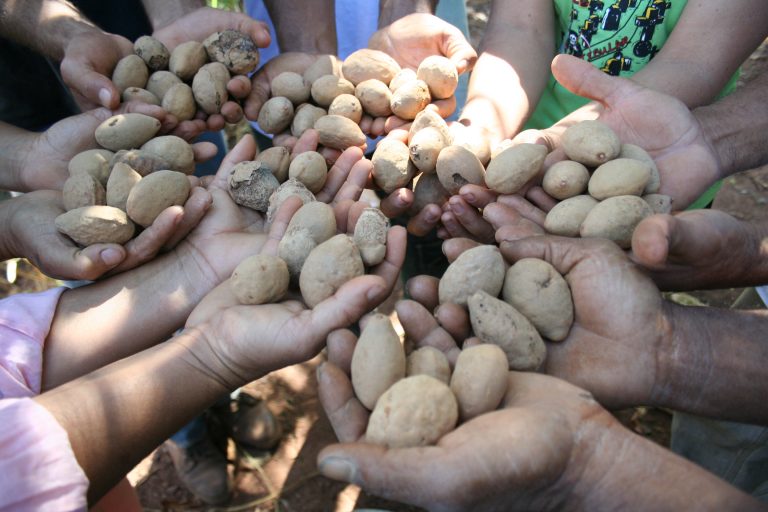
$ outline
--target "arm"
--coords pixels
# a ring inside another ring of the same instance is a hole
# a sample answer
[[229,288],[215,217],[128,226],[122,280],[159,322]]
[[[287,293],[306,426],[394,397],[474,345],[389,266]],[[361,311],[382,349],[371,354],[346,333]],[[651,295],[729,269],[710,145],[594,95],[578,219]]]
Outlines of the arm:
[[[337,43],[335,9],[335,2],[331,0],[294,2],[287,2],[279,0],[267,0],[265,3],[273,23],[281,52],[300,52],[314,54],[337,54]],[[354,18],[349,21],[354,24]]]
[[742,171],[758,167],[768,162],[768,149],[761,135],[768,126],[768,73],[764,72],[738,90],[713,104],[695,109],[692,113],[702,126],[705,137],[712,146],[719,160],[722,175],[726,176]]
[[503,139],[517,133],[537,104],[549,77],[549,64],[555,52],[553,31],[554,13],[551,3],[534,0],[494,1],[487,28],[482,44],[482,50],[471,77],[466,105],[461,116],[465,123],[485,133],[492,147]]
[[[0,189],[7,190],[21,191],[26,190],[22,178],[23,171],[26,161],[26,157],[32,144],[34,137],[33,133],[0,121]],[[63,180],[60,180],[60,185],[63,185]]]
[[[690,107],[707,104],[713,100],[737,69],[760,44],[766,36],[765,26],[768,21],[768,4],[759,0],[741,0],[729,3],[727,8],[717,2],[710,2],[703,0],[691,1],[687,3],[675,27],[659,52],[646,66],[631,77],[633,81],[658,91],[674,96]],[[738,29],[738,36],[733,31]]]

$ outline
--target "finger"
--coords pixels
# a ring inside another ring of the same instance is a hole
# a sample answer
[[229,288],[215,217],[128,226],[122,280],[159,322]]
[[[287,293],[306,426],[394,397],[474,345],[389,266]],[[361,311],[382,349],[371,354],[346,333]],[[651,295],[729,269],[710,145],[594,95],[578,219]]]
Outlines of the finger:
[[226,122],[225,117],[221,114],[212,114],[206,118],[205,122],[207,131],[219,131],[223,129]]
[[568,274],[574,266],[598,250],[603,250],[605,254],[613,254],[618,263],[626,262],[626,257],[623,251],[615,244],[603,239],[579,239],[551,236],[539,236],[527,238],[512,242],[504,242],[499,246],[502,254],[508,262],[513,263],[523,258],[536,258],[545,260],[551,264],[563,275]]
[[472,238],[471,233],[464,228],[452,211],[445,211],[442,215],[440,220],[443,226],[447,231],[450,238]]
[[271,85],[266,73],[263,69],[253,75],[251,83],[251,90],[246,100],[244,109],[246,117],[250,120],[255,121],[264,103],[269,100],[271,91]]
[[428,204],[419,212],[408,221],[407,228],[408,232],[416,236],[424,236],[433,230],[437,225],[440,219],[441,211],[440,207],[435,204]]
[[408,280],[406,284],[406,291],[408,296],[421,304],[430,311],[434,311],[439,304],[438,291],[439,278],[432,276],[423,275],[416,276]]
[[498,194],[493,191],[481,186],[470,184],[468,184],[461,187],[459,191],[460,197],[469,204],[477,208],[483,209],[490,204],[496,201]]
[[357,202],[351,199],[344,199],[344,200],[336,202],[333,206],[334,215],[336,219],[337,232],[342,233],[348,233],[350,230],[348,224],[351,209]]
[[360,121],[359,126],[362,132],[369,135],[373,122],[373,118],[368,115],[363,115]]
[[500,195],[497,200],[500,203],[515,209],[519,214],[528,219],[541,226],[543,226],[546,215],[543,211],[532,204],[524,198],[518,195]]
[[395,307],[400,321],[406,333],[419,347],[429,346],[437,349],[444,353],[453,366],[460,351],[453,337],[439,325],[433,314],[418,302],[409,300],[402,300],[397,303]]
[[96,71],[88,64],[78,62],[67,71],[67,67],[63,65],[62,70],[66,84],[67,83],[81,94],[89,101],[93,103],[107,108],[113,110],[119,107],[121,99],[120,92],[111,80],[101,73]]
[[648,268],[654,269],[661,268],[667,264],[670,254],[674,253],[676,247],[684,247],[689,251],[693,248],[698,246],[698,237],[691,237],[689,230],[680,229],[680,224],[674,216],[657,214],[642,220],[634,230],[632,238],[632,247],[633,259],[638,263]]
[[236,75],[227,83],[227,89],[230,95],[237,99],[242,100],[249,96],[252,88],[251,81],[247,76],[241,75]]
[[327,340],[327,357],[328,361],[337,367],[347,375],[351,375],[351,362],[357,338],[349,329],[340,329],[330,333]]
[[293,158],[299,154],[311,151],[316,151],[319,143],[319,133],[313,129],[307,129],[298,139],[293,147],[291,158]]
[[394,226],[389,229],[387,239],[387,245],[385,258],[378,266],[371,268],[371,273],[382,278],[387,284],[387,288],[383,291],[383,295],[378,298],[380,302],[384,300],[388,297],[395,285],[399,277],[405,257],[406,249],[406,230],[400,226]]
[[414,199],[412,190],[404,188],[401,188],[394,191],[381,201],[380,210],[389,218],[395,218],[406,213],[413,203],[413,199]]
[[376,138],[385,134],[385,125],[387,118],[382,117],[374,118],[370,128],[369,134],[372,138]]
[[462,350],[483,344],[483,342],[477,337],[471,337],[466,339],[462,345]]
[[443,450],[435,446],[414,448],[388,449],[384,446],[368,443],[353,443],[341,445],[332,445],[323,449],[318,456],[318,468],[321,474],[328,478],[352,483],[362,487],[371,494],[405,503],[421,505],[434,501],[430,489],[434,488],[434,475],[439,473],[441,463],[445,463],[445,457],[441,457]]
[[[235,307],[241,305],[232,289],[230,279],[227,279],[220,284],[208,293],[204,298],[204,302],[208,304],[216,304],[217,311],[222,311],[231,307]],[[185,327],[193,327],[210,319],[212,315],[209,308],[195,308],[190,315],[185,323]]]
[[452,196],[449,201],[451,211],[464,228],[470,233],[472,238],[482,242],[489,243],[494,241],[495,229],[486,221],[485,221],[477,209],[469,205],[459,196]]
[[195,119],[197,120],[192,120],[180,122],[172,132],[175,135],[182,138],[187,141],[190,141],[208,129],[205,120]]
[[194,160],[199,163],[207,161],[217,155],[218,149],[214,143],[208,142],[198,142],[193,144],[192,143],[192,147],[194,155]]
[[482,244],[469,238],[453,238],[442,243],[442,250],[449,262],[455,261],[459,256],[461,254],[467,250],[482,245]]
[[[340,156],[341,155],[341,151],[337,149],[324,147],[319,147],[318,152],[325,158],[327,165],[333,165]],[[365,152],[365,146],[358,148]]]
[[[126,251],[124,247],[118,244],[95,244],[78,250],[69,239],[61,235],[58,243],[52,244],[48,253],[49,259],[40,266],[45,266],[48,274],[55,278],[81,280],[95,280],[111,270],[122,262],[126,256]],[[59,248],[53,247],[60,244]]]
[[261,253],[277,256],[278,254],[279,244],[283,237],[293,216],[303,205],[302,200],[296,196],[290,196],[282,203],[279,209],[276,213],[269,228],[268,237],[262,249]]
[[598,101],[604,104],[611,103],[612,99],[621,96],[626,96],[638,87],[628,80],[619,80],[601,71],[583,60],[567,55],[559,55],[552,61],[551,68],[556,80],[568,90],[580,96]]
[[272,141],[273,146],[278,147],[283,147],[289,150],[289,151],[293,151],[298,139],[289,132],[284,132],[273,136]]
[[[316,199],[321,202],[330,203],[345,184],[355,165],[363,159],[363,152],[358,148],[352,147],[345,150],[331,167],[328,172],[324,186],[316,195]],[[369,164],[363,164],[364,167],[368,168]]]
[[339,441],[344,442],[350,442],[358,440],[364,434],[368,421],[369,413],[355,396],[349,377],[340,369],[332,363],[323,363],[317,368],[318,393],[321,404]]
[[395,115],[393,115],[386,118],[384,126],[384,131],[388,134],[393,131],[406,128],[410,126],[410,122],[399,117]]
[[545,234],[544,229],[532,222],[526,219],[520,218],[517,222],[503,226],[496,231],[496,241],[497,243],[514,241],[533,236],[540,236]]
[[[225,123],[234,124],[238,123],[243,117],[243,110],[241,106],[237,103],[233,101],[227,101],[222,105],[220,110],[222,118]],[[224,129],[223,125],[220,129]]]
[[455,111],[457,107],[457,101],[455,96],[451,96],[450,98],[444,99],[434,101],[431,105],[435,107],[439,115],[445,119],[452,115]]
[[545,192],[544,189],[539,186],[532,186],[527,192],[525,197],[536,207],[545,212],[549,212],[552,208],[558,204],[558,201]]
[[457,304],[450,303],[446,303],[438,306],[434,313],[434,315],[441,327],[453,337],[458,342],[460,342],[468,337],[471,329],[471,325],[467,309]]
[[117,273],[134,268],[154,258],[170,238],[172,238],[177,225],[181,222],[185,210],[180,206],[172,206],[162,211],[154,221],[135,238],[125,244],[126,257],[119,266],[112,270],[112,274]]
[[476,52],[460,30],[451,24],[446,27],[446,32],[442,40],[441,49],[442,53],[452,61],[456,66],[458,73],[462,74],[472,69],[478,57]]
[[387,134],[387,139],[392,139],[397,140],[406,144],[408,144],[408,140],[409,130],[404,127],[402,128],[398,128],[394,129]]
[[211,195],[208,191],[201,187],[195,187],[190,196],[184,205],[182,218],[176,225],[173,233],[163,246],[163,252],[173,248],[191,232],[200,222],[210,208],[213,200]]
[[[364,158],[362,158],[355,162],[348,175],[346,180],[333,198],[333,202],[337,202],[347,200],[358,201],[367,183],[368,179],[373,168],[371,161]],[[351,149],[360,149],[358,148],[349,148],[345,153]],[[324,200],[326,196],[322,196]]]
[[233,166],[242,161],[252,160],[255,156],[258,149],[254,137],[250,134],[246,134],[229,153],[225,155],[213,181],[212,180],[211,186],[227,191],[228,189],[228,176]]
[[370,208],[369,204],[363,201],[356,201],[349,209],[346,223],[347,233],[352,234],[355,228],[360,217],[366,208]]

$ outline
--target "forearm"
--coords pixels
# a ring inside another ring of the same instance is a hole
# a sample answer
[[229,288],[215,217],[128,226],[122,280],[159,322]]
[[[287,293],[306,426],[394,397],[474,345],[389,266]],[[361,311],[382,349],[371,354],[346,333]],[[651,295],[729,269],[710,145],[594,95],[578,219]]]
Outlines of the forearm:
[[18,191],[23,191],[27,189],[22,182],[22,171],[33,140],[37,135],[28,131],[0,121],[0,189]]
[[711,105],[694,109],[693,114],[701,124],[707,139],[713,147],[720,161],[721,173],[725,176],[758,167],[768,162],[768,147],[765,143],[764,133],[768,127],[768,73],[763,73],[734,93]]
[[482,43],[482,52],[474,68],[470,79],[467,102],[461,117],[486,123],[485,130],[500,139],[513,136],[519,131],[536,106],[549,77],[549,64],[555,53],[552,33],[552,8],[543,2],[521,2],[513,3],[494,2],[488,27]]
[[[714,100],[737,69],[760,44],[766,36],[765,26],[768,21],[768,4],[762,0],[734,0],[725,11],[717,2],[692,1],[687,3],[679,20],[659,52],[647,65],[632,76],[632,80],[652,89],[677,97],[691,108],[708,104]],[[738,37],[734,37],[732,27],[740,27]]]
[[379,12],[378,27],[382,28],[391,24],[395,21],[403,17],[413,13],[423,13],[434,14],[438,1],[436,0],[380,0],[379,5]]
[[223,381],[221,373],[227,369],[218,368],[207,341],[197,331],[184,333],[169,341],[94,372],[39,396],[35,400],[48,409],[68,433],[70,443],[80,465],[90,480],[89,502],[93,503],[109,489],[147,454],[201,411],[242,382]]
[[726,310],[708,307],[687,307],[665,302],[665,314],[673,327],[671,334],[658,348],[656,383],[651,398],[651,404],[704,416],[749,423],[768,424],[768,411],[765,407],[765,397],[768,393],[768,370],[765,365],[768,355],[768,345],[765,341],[765,334],[768,329],[768,311]]
[[331,0],[315,0],[299,2],[287,2],[283,0],[264,0],[276,31],[276,35],[281,52],[300,52],[318,54],[337,54],[336,22],[335,17],[335,2]]
[[135,269],[92,284],[65,292],[60,301],[44,348],[43,389],[51,389],[121,358],[131,355],[166,339],[183,324],[194,307],[218,282],[210,277],[213,273],[209,269],[203,268],[196,258],[180,254],[177,249]]
[[154,31],[166,26],[187,14],[206,5],[204,0],[142,0],[143,5]]
[[[673,511],[688,509],[705,510],[764,510],[764,506],[751,497],[692,463],[662,447],[631,432],[617,424],[602,431],[597,440],[591,443],[580,443],[574,456],[587,459],[583,471],[564,500],[563,510],[623,510],[629,508],[637,510]],[[584,455],[578,453],[587,450],[591,453]]]
[[6,0],[0,0],[0,34],[7,38],[31,48],[40,54],[58,61],[62,59],[67,45],[71,39],[80,34],[92,31],[102,32],[88,20],[69,2],[62,0],[27,0],[23,2],[10,2]]

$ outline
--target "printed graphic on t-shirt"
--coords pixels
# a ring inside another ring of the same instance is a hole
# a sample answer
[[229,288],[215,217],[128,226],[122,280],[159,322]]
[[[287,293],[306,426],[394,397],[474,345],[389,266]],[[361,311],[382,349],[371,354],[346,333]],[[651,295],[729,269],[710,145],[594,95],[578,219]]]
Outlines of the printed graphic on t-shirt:
[[663,23],[668,9],[673,5],[671,0],[619,0],[614,2],[607,0],[574,0],[567,32],[563,34],[560,53],[567,53],[591,62],[606,73],[615,76],[631,73],[653,58],[664,38],[659,36],[655,42],[656,27]]

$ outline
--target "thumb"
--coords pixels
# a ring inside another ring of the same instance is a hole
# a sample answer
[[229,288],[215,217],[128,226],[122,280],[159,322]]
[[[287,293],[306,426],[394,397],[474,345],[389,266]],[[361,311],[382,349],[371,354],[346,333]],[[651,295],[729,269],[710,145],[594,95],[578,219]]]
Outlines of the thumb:
[[456,65],[458,73],[462,74],[472,69],[478,57],[476,52],[460,30],[452,25],[447,25],[443,38],[443,42],[441,50],[444,55],[448,58]]
[[677,218],[671,215],[663,215],[659,214],[643,219],[635,229],[632,238],[632,247],[633,259],[639,264],[652,269],[662,267],[677,253],[684,251],[690,253],[697,250],[699,239],[691,230],[685,228]]
[[120,104],[120,93],[112,81],[102,74],[94,70],[89,63],[78,60],[70,59],[62,62],[61,70],[63,79],[68,86],[90,102],[96,105],[100,105],[111,110],[118,108]]
[[566,54],[560,54],[555,57],[551,65],[552,72],[556,80],[567,89],[573,93],[586,98],[592,99],[604,104],[611,103],[613,98],[619,98],[629,94],[639,87],[629,80],[611,76],[604,73],[586,61]]
[[335,294],[315,306],[311,311],[307,332],[313,332],[324,340],[331,331],[347,326],[355,322],[365,314],[373,309],[381,302],[383,293],[386,289],[386,281],[381,277],[374,275],[363,275],[355,278],[341,286]]
[[87,280],[95,280],[121,263],[126,257],[126,252],[124,247],[118,244],[96,244],[80,249],[72,247],[62,251],[51,251],[51,254],[56,254],[56,260],[48,262],[46,266],[50,272],[63,279]]
[[538,258],[546,261],[555,267],[560,274],[565,275],[571,272],[574,267],[581,262],[599,254],[610,255],[618,261],[627,259],[623,251],[615,244],[603,239],[580,239],[552,236],[536,236],[514,241],[503,241],[499,247],[506,260],[512,263],[524,258]]

